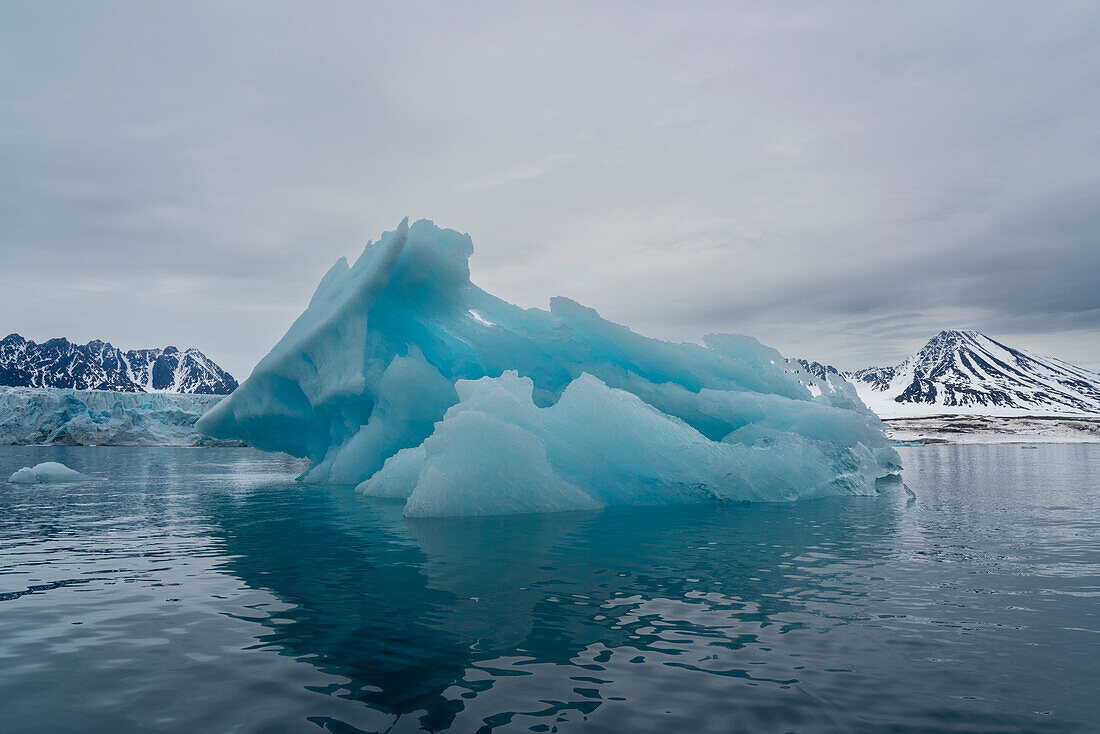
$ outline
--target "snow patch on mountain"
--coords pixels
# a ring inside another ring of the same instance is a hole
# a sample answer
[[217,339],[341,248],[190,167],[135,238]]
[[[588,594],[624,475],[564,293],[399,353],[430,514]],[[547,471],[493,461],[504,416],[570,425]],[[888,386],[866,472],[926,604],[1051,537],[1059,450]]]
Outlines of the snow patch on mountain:
[[182,351],[172,346],[161,349],[143,349],[123,351],[106,342],[94,340],[84,345],[75,344],[64,338],[51,339],[39,344],[14,333],[0,340],[0,385],[30,387],[154,393],[230,394],[238,385],[232,376],[199,350],[191,348]]
[[882,418],[895,418],[950,414],[1003,416],[1066,415],[1100,415],[1100,375],[1055,358],[1041,356],[1005,345],[977,331],[965,330],[945,330],[933,337],[921,350],[898,365],[886,367],[872,367],[852,372],[841,372],[819,363],[797,360],[805,370],[816,375],[836,375],[847,379],[853,384],[861,400]]

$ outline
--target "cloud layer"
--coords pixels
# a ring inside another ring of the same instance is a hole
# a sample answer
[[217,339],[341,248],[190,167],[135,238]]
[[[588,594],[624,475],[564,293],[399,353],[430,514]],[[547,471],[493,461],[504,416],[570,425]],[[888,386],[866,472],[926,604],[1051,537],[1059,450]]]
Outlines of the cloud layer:
[[474,279],[489,291],[525,305],[544,306],[551,295],[569,295],[644,333],[688,341],[715,330],[749,333],[787,353],[854,367],[896,361],[942,327],[974,327],[1013,343],[1100,368],[1100,74],[1100,7],[1093,3],[758,4],[754,5],[645,3],[510,4],[26,4],[9,7],[0,31],[0,196],[0,329],[34,337],[106,338],[126,348],[165,343],[200,347],[242,378],[303,307],[324,270],[409,214],[469,232],[475,240]]

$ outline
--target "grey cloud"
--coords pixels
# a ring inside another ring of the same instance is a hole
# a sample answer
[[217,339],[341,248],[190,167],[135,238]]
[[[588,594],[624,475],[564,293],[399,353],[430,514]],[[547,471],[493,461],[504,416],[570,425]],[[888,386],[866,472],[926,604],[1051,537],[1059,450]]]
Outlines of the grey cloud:
[[697,339],[711,330],[748,332],[784,351],[850,366],[896,360],[941,327],[972,326],[1100,368],[1099,231],[1100,10],[1092,3],[928,3],[917,5],[608,3],[538,5],[441,3],[381,4],[27,4],[6,9],[0,46],[0,112],[0,331],[114,340],[127,347],[175,341],[197,346],[244,374],[288,325],[328,266],[409,214],[470,232],[477,248],[471,266],[479,285],[524,305],[542,306],[559,293],[592,305],[608,317],[666,338]]

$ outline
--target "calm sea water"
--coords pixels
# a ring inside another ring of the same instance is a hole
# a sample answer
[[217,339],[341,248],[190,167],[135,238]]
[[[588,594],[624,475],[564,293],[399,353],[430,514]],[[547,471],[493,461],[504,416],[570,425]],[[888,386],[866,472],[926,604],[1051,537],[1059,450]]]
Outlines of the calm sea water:
[[884,483],[880,496],[793,504],[641,509],[496,519],[409,521],[398,505],[360,498],[348,487],[303,487],[292,481],[302,463],[246,449],[0,447],[0,474],[52,459],[102,479],[78,485],[25,487],[0,483],[0,730],[7,732],[551,731],[636,732],[991,732],[1100,731],[1100,446],[1044,445],[1030,450],[1015,446],[939,446],[904,448],[905,482]]

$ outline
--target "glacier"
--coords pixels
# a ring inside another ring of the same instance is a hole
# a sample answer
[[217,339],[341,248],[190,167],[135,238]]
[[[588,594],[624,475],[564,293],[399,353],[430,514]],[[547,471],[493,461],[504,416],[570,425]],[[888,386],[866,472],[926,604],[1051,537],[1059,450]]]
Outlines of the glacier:
[[222,399],[222,395],[118,392],[101,390],[80,390],[65,388],[6,387],[0,387],[0,445],[131,445],[152,446],[161,445],[184,446],[241,445],[239,441],[219,441],[205,436],[196,430],[195,423],[208,409]]
[[468,264],[474,248],[469,236],[422,219],[410,226],[407,221],[369,244],[353,266],[341,257],[324,276],[305,311],[236,391],[210,409],[195,426],[206,435],[313,460],[303,482],[356,485],[360,494],[401,500],[407,516],[491,515],[649,505],[733,501],[786,501],[827,496],[874,494],[876,479],[900,470],[900,459],[885,437],[881,423],[845,381],[821,380],[752,338],[728,334],[708,336],[702,344],[672,343],[640,335],[567,298],[551,298],[549,310],[520,308],[473,285]]

